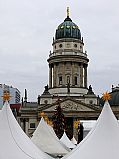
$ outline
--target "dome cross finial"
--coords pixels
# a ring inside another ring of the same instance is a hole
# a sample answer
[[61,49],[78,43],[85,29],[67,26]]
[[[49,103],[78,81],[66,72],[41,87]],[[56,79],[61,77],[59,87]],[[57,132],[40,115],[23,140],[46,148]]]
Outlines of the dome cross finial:
[[67,17],[69,17],[69,7],[67,7]]

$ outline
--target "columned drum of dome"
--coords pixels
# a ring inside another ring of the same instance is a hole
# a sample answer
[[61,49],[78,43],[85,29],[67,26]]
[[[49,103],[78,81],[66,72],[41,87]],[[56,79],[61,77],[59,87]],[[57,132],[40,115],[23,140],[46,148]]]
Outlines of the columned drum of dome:
[[50,52],[49,59],[48,58],[49,68],[49,90],[51,94],[65,95],[70,93],[72,96],[77,94],[77,96],[86,94],[87,92],[87,70],[89,59],[87,58],[87,54],[84,50],[84,46],[83,37],[81,37],[81,33],[79,27],[73,22],[69,16],[69,14],[67,14],[67,16],[64,21],[64,22],[59,25],[56,30],[55,37],[54,39],[53,37],[53,45],[52,43],[53,48],[53,52]]

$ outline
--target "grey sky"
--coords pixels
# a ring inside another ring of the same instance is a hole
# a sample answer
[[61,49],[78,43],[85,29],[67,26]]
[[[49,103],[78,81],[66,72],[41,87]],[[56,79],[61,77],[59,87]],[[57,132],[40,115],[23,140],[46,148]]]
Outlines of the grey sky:
[[55,33],[57,26],[63,21],[66,16],[66,7],[69,6],[70,8],[70,14],[73,21],[80,27],[82,35],[84,37],[85,47],[86,51],[87,49],[88,57],[90,60],[88,70],[88,85],[92,85],[94,90],[97,95],[101,95],[105,91],[110,91],[112,83],[116,86],[119,82],[119,55],[118,51],[119,43],[119,10],[118,8],[119,4],[118,0],[109,1],[109,0],[66,0],[58,0],[60,1],[52,0],[49,1],[47,0],[0,0],[0,83],[4,83],[16,87],[21,91],[21,95],[23,95],[25,87],[28,91],[28,97],[29,101],[37,101],[37,95],[43,93],[44,87],[48,82],[48,67],[47,60],[50,50],[52,50],[52,39]]

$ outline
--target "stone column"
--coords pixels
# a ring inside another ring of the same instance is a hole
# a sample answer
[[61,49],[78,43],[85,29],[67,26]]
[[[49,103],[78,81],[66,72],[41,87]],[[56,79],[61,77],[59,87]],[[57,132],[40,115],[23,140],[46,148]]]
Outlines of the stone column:
[[55,69],[55,85],[57,88],[58,84],[58,64],[56,62]]
[[72,82],[71,80],[71,85],[74,86],[74,63],[72,61],[72,67],[71,74]]
[[53,87],[56,87],[56,64],[54,64],[53,71]]
[[21,118],[20,121],[20,125],[22,129],[23,131],[24,129],[24,125],[23,118]]
[[25,132],[27,136],[29,136],[28,132],[29,126],[29,119],[27,119],[29,118],[25,119]]
[[65,82],[65,63],[63,61],[62,66],[62,85],[66,85]]
[[53,65],[49,64],[49,88],[52,88],[52,66]]
[[87,65],[85,65],[84,70],[84,87],[87,88]]
[[80,87],[83,87],[83,64],[81,62],[80,69]]

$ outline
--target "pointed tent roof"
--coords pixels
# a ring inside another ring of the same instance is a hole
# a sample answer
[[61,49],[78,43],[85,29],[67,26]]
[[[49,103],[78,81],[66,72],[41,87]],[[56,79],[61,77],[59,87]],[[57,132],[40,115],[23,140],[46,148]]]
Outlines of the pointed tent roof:
[[76,145],[77,145],[77,142],[74,136],[73,137],[71,140],[72,143]]
[[62,142],[68,147],[71,148],[73,148],[77,145],[75,145],[70,141],[65,132],[64,130],[64,133],[60,140]]
[[72,159],[79,159],[77,158],[84,159],[88,159],[86,158],[93,159],[102,159],[109,158],[107,159],[118,158],[119,156],[119,124],[111,109],[109,104],[107,100],[104,105],[103,109],[99,117],[95,126],[84,139],[74,150],[65,157],[63,158]]
[[14,117],[13,113],[12,112],[8,103],[9,102],[5,102],[5,103],[1,111],[0,112],[0,150],[1,150],[0,154],[0,158],[3,159],[39,159],[47,159],[52,158],[40,150],[33,144],[29,138],[23,131]]
[[[53,127],[47,124],[50,130],[53,134],[54,135],[57,137],[53,128]],[[59,138],[58,139],[59,141]]]
[[64,155],[66,154],[71,150],[63,144],[58,138],[55,134],[54,130],[50,127],[48,125],[44,120],[45,119],[41,118],[40,122],[37,128],[33,134],[32,138],[31,139],[36,146],[43,150],[43,151],[49,153],[47,154],[58,155]]

